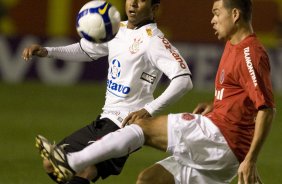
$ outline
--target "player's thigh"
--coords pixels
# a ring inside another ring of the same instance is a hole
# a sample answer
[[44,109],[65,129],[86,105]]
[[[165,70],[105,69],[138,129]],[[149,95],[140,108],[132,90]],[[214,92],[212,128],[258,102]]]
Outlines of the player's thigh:
[[147,119],[143,119],[136,122],[136,124],[140,125],[144,133],[145,139],[145,144],[151,146],[165,151],[167,148],[167,140],[168,142],[167,133],[167,120],[168,116],[166,115],[162,115],[164,116],[160,116]]
[[169,172],[162,166],[159,164],[155,164],[151,166],[142,171],[138,176],[138,178],[136,184],[173,184],[175,183],[173,175]]

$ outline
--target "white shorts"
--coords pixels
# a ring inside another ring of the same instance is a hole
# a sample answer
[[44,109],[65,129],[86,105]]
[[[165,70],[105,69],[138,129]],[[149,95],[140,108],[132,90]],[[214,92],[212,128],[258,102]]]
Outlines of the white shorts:
[[175,181],[176,184],[213,184],[230,183],[232,179],[236,176],[239,165],[239,162],[228,145],[225,139],[217,127],[207,117],[199,115],[186,113],[179,114],[170,114],[168,117],[168,151],[173,155],[159,162],[157,162],[174,175]]

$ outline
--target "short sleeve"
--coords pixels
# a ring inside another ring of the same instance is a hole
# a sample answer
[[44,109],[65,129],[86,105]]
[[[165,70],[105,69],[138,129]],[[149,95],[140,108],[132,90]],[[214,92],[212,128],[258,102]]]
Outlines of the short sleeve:
[[250,46],[248,53],[250,54],[246,54],[240,60],[241,64],[239,65],[241,73],[240,74],[240,83],[248,94],[249,97],[252,101],[257,109],[263,106],[270,107],[274,107],[274,100],[272,90],[269,59],[265,51],[263,50],[258,51],[254,48]]
[[150,41],[147,51],[147,56],[151,63],[155,66],[161,71],[170,79],[172,79],[180,75],[191,75],[191,73],[186,62],[179,52],[165,37],[159,36],[154,36]]

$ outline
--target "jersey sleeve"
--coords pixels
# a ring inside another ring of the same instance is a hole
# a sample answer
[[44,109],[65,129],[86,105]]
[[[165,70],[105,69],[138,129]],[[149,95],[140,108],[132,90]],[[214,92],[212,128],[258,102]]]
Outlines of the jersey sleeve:
[[167,76],[171,80],[176,77],[183,75],[191,75],[191,73],[186,62],[180,54],[178,50],[172,45],[170,43],[165,37],[161,36],[154,36],[150,42],[147,51],[147,56],[154,66],[155,66]]
[[47,49],[48,53],[47,57],[59,59],[67,61],[81,62],[86,61],[92,61],[92,60],[81,48],[79,43],[75,43],[70,45],[58,47],[44,47]]
[[82,50],[91,58],[94,60],[95,60],[101,57],[106,56],[107,56],[109,51],[108,50],[108,43],[104,43],[98,44],[92,43],[83,38],[80,41],[80,45]]
[[272,91],[272,87],[270,73],[270,68],[269,59],[265,51],[260,48],[255,48],[249,47],[244,49],[244,55],[241,57],[239,67],[242,67],[237,71],[240,71],[239,76],[238,74],[240,83],[243,87],[254,104],[257,109],[264,107],[268,107],[273,108],[274,106],[274,100]]

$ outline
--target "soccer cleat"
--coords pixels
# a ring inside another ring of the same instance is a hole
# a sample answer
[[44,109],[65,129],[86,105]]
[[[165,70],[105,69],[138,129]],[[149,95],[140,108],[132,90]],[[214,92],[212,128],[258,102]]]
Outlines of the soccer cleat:
[[49,159],[49,154],[51,150],[52,143],[44,137],[40,135],[37,135],[35,139],[35,146],[38,148],[40,156],[44,159]]
[[44,137],[40,135],[37,135],[35,139],[36,143],[36,147],[38,148],[40,155],[43,159],[45,159],[49,160],[52,165],[54,169],[53,174],[57,177],[56,180],[60,183],[65,183],[71,179],[75,173],[70,167],[67,162],[67,159],[66,154],[63,149],[63,147],[57,146],[49,141]]
[[54,168],[54,173],[57,177],[57,181],[60,182],[66,182],[68,181],[74,176],[75,172],[69,165],[67,161],[67,156],[65,152],[62,147],[54,145],[52,145],[49,154],[49,160],[53,166]]

